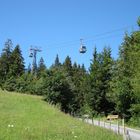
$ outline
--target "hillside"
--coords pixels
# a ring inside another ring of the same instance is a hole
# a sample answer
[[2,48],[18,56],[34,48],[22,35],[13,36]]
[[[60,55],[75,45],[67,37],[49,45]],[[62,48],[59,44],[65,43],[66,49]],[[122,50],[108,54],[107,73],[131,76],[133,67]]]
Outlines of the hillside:
[[3,92],[5,91],[0,91],[0,140],[72,140],[76,139],[77,140],[105,140],[103,139],[110,140],[122,140],[121,136],[117,136],[117,135],[107,130],[92,126],[84,123],[73,118],[68,115],[66,115],[54,107],[48,104],[42,100],[42,97],[28,95],[22,94]]

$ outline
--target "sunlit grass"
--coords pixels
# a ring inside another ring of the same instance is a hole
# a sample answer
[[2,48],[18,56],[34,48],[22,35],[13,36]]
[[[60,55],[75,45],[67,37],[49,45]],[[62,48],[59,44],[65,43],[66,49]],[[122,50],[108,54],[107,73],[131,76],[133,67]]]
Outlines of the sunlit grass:
[[42,97],[27,95],[14,93],[10,93],[2,91],[0,91],[0,140],[106,140],[121,140],[122,138],[123,137],[119,136],[108,130],[89,125],[75,119],[68,115],[66,115],[58,110],[58,109],[48,104],[42,100]]

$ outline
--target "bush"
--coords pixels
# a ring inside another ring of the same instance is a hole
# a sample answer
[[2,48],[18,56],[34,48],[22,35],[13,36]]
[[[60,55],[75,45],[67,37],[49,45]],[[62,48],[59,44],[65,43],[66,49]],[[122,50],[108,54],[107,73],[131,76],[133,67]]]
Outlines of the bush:
[[3,86],[3,88],[7,90],[8,91],[15,91],[16,89],[16,79],[14,77],[10,77],[10,78],[6,80]]
[[132,105],[132,106],[130,110],[132,116],[129,122],[129,124],[135,126],[140,127],[140,104],[136,104]]

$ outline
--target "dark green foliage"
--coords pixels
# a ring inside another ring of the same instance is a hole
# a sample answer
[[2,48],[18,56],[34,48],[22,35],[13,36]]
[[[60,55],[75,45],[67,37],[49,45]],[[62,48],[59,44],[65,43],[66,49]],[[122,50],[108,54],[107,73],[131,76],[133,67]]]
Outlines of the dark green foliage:
[[[130,107],[132,108],[128,111],[130,111],[132,117],[131,118],[129,122],[131,125],[140,127],[140,104],[134,104]],[[140,103],[140,102],[139,101],[139,103]]]
[[2,80],[1,83],[1,87],[9,91],[13,91],[16,90],[16,78],[22,76],[20,75],[24,74],[24,59],[23,59],[19,45],[17,45],[13,51],[11,51],[12,45],[12,44],[11,40],[8,40],[5,44],[5,48],[3,49],[4,53],[3,51],[2,55],[0,59],[0,61],[1,69],[0,67],[1,74],[0,74],[2,78],[0,79]]
[[34,76],[32,74],[26,73],[16,79],[16,90],[17,92],[26,93],[32,93],[33,92],[31,87],[32,87],[34,79]]
[[53,63],[50,69],[60,69],[60,68],[62,65],[59,60],[59,57],[57,53],[54,63],[54,65]]
[[60,64],[58,53],[55,60],[54,66],[57,67],[61,66],[61,62]]
[[95,115],[103,113],[106,115],[113,110],[113,105],[110,100],[109,100],[107,95],[109,94],[110,90],[110,83],[112,76],[112,67],[113,61],[111,57],[111,52],[110,48],[104,48],[103,52],[99,54],[97,54],[96,47],[93,54],[93,58],[92,62],[90,66],[90,87],[91,85],[90,90],[91,90],[89,96],[89,105],[90,105],[92,110]]
[[29,73],[31,73],[31,64],[29,63],[27,71]]
[[3,51],[0,58],[0,84],[1,88],[6,79],[8,74],[11,62],[11,58],[10,60],[12,49],[12,42],[9,38],[5,43]]
[[72,70],[72,75],[71,77],[73,85],[74,96],[75,96],[73,104],[73,112],[77,114],[83,114],[83,107],[86,102],[85,97],[87,93],[86,91],[88,84],[87,86],[86,80],[87,74],[84,66],[83,64],[81,68],[79,64],[79,66],[77,66],[76,61],[73,65]]
[[53,66],[50,71],[46,80],[47,92],[46,99],[50,102],[54,103],[55,104],[59,104],[61,108],[61,110],[74,114],[79,114],[84,103],[84,88],[85,88],[82,83],[83,83],[84,80],[83,80],[86,74],[86,71],[83,64],[82,68],[81,66],[77,67],[77,65],[75,62],[73,66],[72,65],[71,60],[69,56],[65,59],[65,60],[64,64],[60,66],[56,65]]
[[7,79],[4,84],[3,87],[5,89],[8,91],[15,91],[16,89],[16,81],[14,77],[11,77]]
[[44,63],[44,60],[41,56],[39,63],[37,71],[37,77],[41,77],[44,72],[46,71],[46,67]]
[[20,76],[24,73],[24,68],[25,70],[24,65],[24,57],[23,59],[21,52],[20,47],[18,44],[13,51],[12,51],[10,59],[11,61],[10,65],[9,70],[8,76],[11,77],[11,76],[15,77],[19,77]]
[[69,77],[70,76],[72,75],[72,65],[71,58],[68,56],[67,56],[63,64],[64,69],[67,73]]
[[56,105],[59,104],[61,108],[61,110],[67,113],[69,112],[69,113],[71,112],[71,108],[72,104],[71,104],[73,99],[73,95],[71,87],[70,87],[68,79],[66,79],[66,78],[62,72],[63,71],[51,71],[48,76],[48,77],[45,82],[47,86],[47,89],[46,100]]
[[135,84],[133,83],[134,77],[137,79],[135,76],[139,67],[139,56],[138,52],[140,51],[140,40],[139,42],[140,36],[140,32],[133,32],[131,36],[128,36],[127,33],[120,49],[120,59],[118,62],[118,72],[119,70],[118,76],[117,87],[118,95],[117,93],[118,99],[116,109],[119,114],[124,117],[128,120],[131,116],[131,114],[130,109],[132,104],[135,104],[137,99],[136,98],[135,99],[136,95],[134,87]]

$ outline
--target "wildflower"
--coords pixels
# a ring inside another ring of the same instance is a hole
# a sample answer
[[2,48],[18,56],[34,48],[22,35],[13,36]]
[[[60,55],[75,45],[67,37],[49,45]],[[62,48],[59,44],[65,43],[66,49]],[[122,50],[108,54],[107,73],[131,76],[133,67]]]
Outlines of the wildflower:
[[13,129],[14,125],[12,124],[13,125],[9,124],[8,127],[12,127]]

